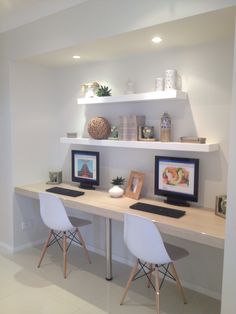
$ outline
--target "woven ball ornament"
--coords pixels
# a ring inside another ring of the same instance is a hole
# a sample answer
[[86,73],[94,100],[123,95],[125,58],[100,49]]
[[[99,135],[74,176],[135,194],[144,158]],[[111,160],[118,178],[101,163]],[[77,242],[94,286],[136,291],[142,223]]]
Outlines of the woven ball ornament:
[[111,129],[109,122],[104,118],[102,117],[94,117],[89,121],[87,129],[90,136],[95,139],[107,139],[110,133]]

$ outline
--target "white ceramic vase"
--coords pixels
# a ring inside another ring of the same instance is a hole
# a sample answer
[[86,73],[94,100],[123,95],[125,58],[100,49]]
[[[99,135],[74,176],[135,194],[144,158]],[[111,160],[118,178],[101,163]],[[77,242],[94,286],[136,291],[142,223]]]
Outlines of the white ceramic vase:
[[109,195],[114,198],[118,198],[122,196],[124,194],[124,190],[119,186],[118,185],[114,185],[113,187],[109,189]]
[[165,90],[170,90],[175,89],[173,90],[177,89],[177,70],[173,69],[170,69],[165,71]]

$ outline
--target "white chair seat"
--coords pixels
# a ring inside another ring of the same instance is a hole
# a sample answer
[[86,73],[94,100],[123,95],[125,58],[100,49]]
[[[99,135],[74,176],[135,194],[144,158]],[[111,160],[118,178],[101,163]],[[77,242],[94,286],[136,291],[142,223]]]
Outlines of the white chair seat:
[[[159,291],[166,276],[167,276],[175,281],[181,293],[184,303],[187,303],[182,286],[179,279],[173,262],[189,255],[189,253],[184,249],[168,243],[164,243],[162,237],[156,224],[152,220],[136,215],[128,213],[124,213],[124,240],[131,253],[136,257],[136,261],[132,270],[120,303],[122,305],[132,281],[141,277],[140,272],[142,269],[148,280],[148,286],[152,285],[154,287],[152,280],[152,274],[155,269],[155,274],[156,282],[155,286],[156,296],[156,306],[157,314],[160,314],[159,297]],[[160,284],[159,271],[162,273],[163,277]]]
[[164,242],[164,243],[166,250],[172,261],[176,261],[183,258],[188,256],[189,254],[189,252],[183,248]]
[[91,224],[91,221],[83,219],[78,218],[73,216],[68,216],[69,219],[74,228],[80,227]]
[[[90,224],[91,222],[87,220],[74,217],[67,215],[64,205],[60,199],[56,196],[50,193],[43,192],[39,193],[40,205],[40,211],[41,217],[44,223],[50,230],[48,237],[44,245],[38,265],[39,268],[48,247],[57,242],[63,252],[64,270],[64,279],[67,275],[67,251],[70,246],[72,242],[74,242],[82,246],[89,263],[91,262],[84,240],[80,232],[79,228],[86,225]],[[62,239],[62,244],[60,243]],[[69,240],[69,244],[67,243]]]

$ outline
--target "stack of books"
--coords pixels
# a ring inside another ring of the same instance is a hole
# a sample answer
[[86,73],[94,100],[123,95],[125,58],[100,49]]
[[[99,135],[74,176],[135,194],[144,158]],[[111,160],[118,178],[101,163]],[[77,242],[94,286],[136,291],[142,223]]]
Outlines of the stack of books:
[[120,117],[119,132],[119,140],[130,140],[137,141],[138,139],[139,131],[138,133],[139,127],[140,126],[144,126],[145,124],[145,116],[141,115],[140,116],[136,115],[132,115],[128,116],[122,116]]

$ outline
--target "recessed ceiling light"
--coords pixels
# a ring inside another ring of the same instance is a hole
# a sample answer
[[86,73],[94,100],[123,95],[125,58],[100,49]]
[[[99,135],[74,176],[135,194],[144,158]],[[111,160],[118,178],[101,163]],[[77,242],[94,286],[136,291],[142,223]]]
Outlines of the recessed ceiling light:
[[153,37],[152,40],[153,43],[160,43],[162,40],[162,38],[161,38],[157,36],[158,37]]
[[80,59],[80,56],[79,55],[75,55],[74,54],[73,59]]

